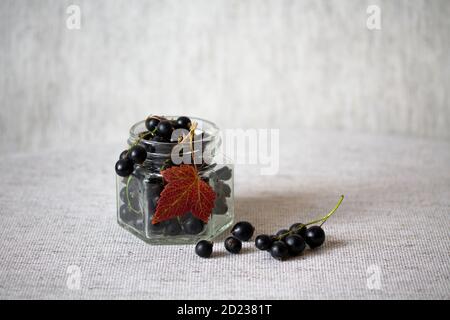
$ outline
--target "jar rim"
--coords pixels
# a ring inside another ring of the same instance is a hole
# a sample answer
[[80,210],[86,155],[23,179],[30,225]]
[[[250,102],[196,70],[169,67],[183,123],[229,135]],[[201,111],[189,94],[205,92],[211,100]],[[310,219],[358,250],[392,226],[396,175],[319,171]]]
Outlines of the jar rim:
[[[191,120],[203,125],[199,129],[208,134],[208,136],[201,139],[206,142],[215,140],[220,131],[219,127],[213,122],[202,118],[194,117],[190,117]],[[139,138],[139,134],[146,131],[140,130],[143,124],[145,126],[145,120],[141,120],[132,126],[129,131],[131,140],[135,141]],[[166,142],[152,141],[143,139],[139,142],[144,144],[159,145],[171,145],[177,142]],[[173,115],[163,116],[170,120],[176,119],[180,116]],[[206,123],[207,128],[202,127]]]

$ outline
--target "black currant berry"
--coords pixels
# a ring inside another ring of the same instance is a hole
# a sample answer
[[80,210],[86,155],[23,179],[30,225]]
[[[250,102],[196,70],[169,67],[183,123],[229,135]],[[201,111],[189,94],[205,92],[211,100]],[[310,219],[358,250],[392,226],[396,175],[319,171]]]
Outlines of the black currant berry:
[[325,239],[325,233],[323,229],[319,226],[313,226],[309,228],[308,228],[305,236],[305,240],[309,247],[312,249],[316,248],[320,246],[324,243]]
[[228,211],[228,207],[226,201],[227,200],[223,197],[220,197],[216,198],[214,207],[213,212],[213,214],[221,215],[226,213]]
[[146,129],[152,132],[155,130],[160,121],[158,118],[154,117],[148,117],[145,122]]
[[203,231],[204,226],[204,222],[201,220],[194,217],[189,217],[183,224],[183,228],[186,233],[189,234],[198,234]]
[[255,229],[249,222],[243,221],[244,222],[239,222],[235,224],[231,231],[232,234],[238,239],[242,241],[247,241],[251,238],[253,234]]
[[166,223],[165,220],[164,222],[160,222],[155,224],[153,224],[150,222],[149,226],[149,230],[156,233],[160,233],[164,227]]
[[280,241],[284,241],[285,238],[290,234],[289,230],[285,229],[283,229],[279,230],[276,234],[276,235],[279,239]]
[[169,140],[171,139],[171,136],[174,128],[173,127],[170,121],[166,120],[164,120],[159,123],[157,127],[157,135],[164,138],[164,139]]
[[165,227],[165,234],[170,236],[174,236],[180,234],[182,230],[180,225],[177,219],[173,219],[169,221],[168,221]]
[[127,158],[126,159],[122,159],[116,162],[115,168],[116,174],[122,177],[126,177],[130,175],[134,170],[134,164],[132,160]]
[[302,253],[304,250],[306,246],[304,239],[300,236],[296,234],[292,234],[292,235],[287,236],[284,240],[288,248],[289,254],[292,256],[296,256]]
[[292,225],[291,226],[289,229],[293,234],[296,234],[304,238],[305,238],[307,228],[304,224],[300,223],[296,223]]
[[242,242],[238,239],[234,237],[231,236],[227,238],[224,243],[226,250],[230,252],[231,253],[236,254],[240,252],[242,247]]
[[232,174],[231,170],[230,168],[225,166],[217,170],[216,173],[217,177],[221,179],[222,180],[227,180],[231,178]]
[[288,248],[286,244],[284,242],[280,241],[275,241],[272,245],[270,249],[270,253],[272,257],[279,260],[283,260],[287,258],[289,255]]
[[231,189],[229,185],[224,183],[223,182],[222,191],[225,197],[230,197],[231,195]]
[[119,210],[120,216],[121,220],[127,223],[131,222],[131,221],[133,218],[133,214],[130,210],[127,205],[125,205],[125,204],[121,206]]
[[260,250],[269,250],[273,242],[273,238],[271,236],[267,235],[258,235],[255,240],[255,246]]
[[213,243],[209,241],[205,240],[201,240],[196,244],[195,251],[198,256],[205,258],[207,258],[211,256],[213,247]]
[[120,153],[119,160],[126,159],[128,156],[128,150],[124,150],[121,154]]
[[147,157],[147,153],[144,147],[137,145],[135,146],[133,146],[129,151],[129,155],[127,156],[137,164],[141,164],[145,161]]
[[191,121],[188,117],[182,116],[183,117],[179,117],[176,121],[176,128],[181,129],[183,129],[190,130],[191,122]]

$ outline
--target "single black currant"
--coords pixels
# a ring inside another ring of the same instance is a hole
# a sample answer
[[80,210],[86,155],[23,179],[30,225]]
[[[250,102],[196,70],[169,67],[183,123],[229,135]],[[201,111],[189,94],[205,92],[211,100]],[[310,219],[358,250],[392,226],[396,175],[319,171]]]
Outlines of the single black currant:
[[287,236],[284,240],[288,248],[289,254],[292,256],[296,256],[302,253],[304,250],[306,246],[304,239],[300,236],[296,234],[292,234],[292,235]]
[[183,117],[179,117],[176,121],[176,128],[190,130],[191,122],[191,121],[188,117],[182,116]]
[[213,214],[222,215],[224,214],[228,211],[228,207],[225,198],[217,197],[219,198],[216,198],[213,211]]
[[211,256],[213,247],[213,243],[209,241],[205,240],[201,240],[196,244],[195,251],[198,256],[205,258],[207,258]]
[[279,260],[283,260],[287,258],[289,255],[288,248],[286,244],[284,242],[280,241],[275,241],[272,245],[270,249],[270,253],[272,257]]
[[122,188],[120,192],[119,193],[119,197],[122,202],[126,204],[132,208],[136,208],[134,209],[138,211],[139,205],[138,193],[134,190],[133,185],[131,182],[128,189],[128,196],[127,193],[127,189],[126,187]]
[[164,231],[166,235],[173,236],[180,234],[182,230],[180,225],[177,219],[173,219],[169,221],[168,221],[165,227],[165,229]]
[[151,232],[160,233],[166,224],[166,221],[162,222],[160,222],[155,224],[149,223],[149,229]]
[[222,180],[227,180],[231,178],[232,174],[231,169],[229,167],[225,166],[216,171],[216,176]]
[[255,246],[260,250],[269,250],[273,242],[273,238],[271,236],[262,234],[264,235],[258,235],[255,240]]
[[129,223],[133,218],[133,214],[130,210],[126,204],[123,204],[120,208],[119,210],[120,218],[123,222]]
[[134,170],[134,164],[132,160],[127,158],[126,159],[122,159],[116,162],[115,168],[116,174],[122,177],[126,177],[130,175]]
[[141,164],[145,161],[147,157],[147,153],[144,147],[137,145],[135,146],[133,146],[129,151],[129,155],[127,156],[137,164]]
[[313,226],[309,228],[308,228],[305,236],[305,240],[309,247],[312,249],[316,248],[320,246],[324,243],[325,239],[325,233],[323,229],[319,226]]
[[152,132],[155,130],[160,121],[157,117],[154,117],[150,116],[152,117],[148,117],[145,122],[146,129]]
[[302,237],[305,238],[307,227],[307,226],[301,223],[296,223],[290,226],[289,231]]
[[242,221],[235,224],[231,231],[232,234],[238,239],[242,241],[248,241],[253,235],[255,229],[250,223],[246,221]]
[[227,251],[228,251],[231,253],[236,254],[240,252],[242,248],[242,242],[238,239],[234,237],[230,236],[231,237],[226,238],[224,244],[225,247]]
[[189,217],[184,221],[183,226],[184,231],[188,234],[198,234],[203,231],[204,226],[204,222],[201,220],[194,217]]
[[164,138],[164,139],[169,140],[171,139],[171,136],[174,128],[173,127],[170,121],[166,120],[164,120],[159,123],[157,127],[157,135]]
[[278,237],[280,241],[284,241],[284,240],[290,233],[290,231],[286,229],[282,229],[280,230],[276,233],[276,237]]
[[226,197],[230,197],[231,195],[231,189],[229,185],[224,183],[222,183],[222,194]]
[[124,159],[126,159],[128,156],[128,150],[125,150],[120,154],[119,159],[119,160]]

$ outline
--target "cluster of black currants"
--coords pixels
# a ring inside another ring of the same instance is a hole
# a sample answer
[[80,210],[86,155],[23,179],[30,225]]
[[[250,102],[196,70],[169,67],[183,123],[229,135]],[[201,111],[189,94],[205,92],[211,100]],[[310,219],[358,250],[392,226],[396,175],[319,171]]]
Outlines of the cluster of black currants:
[[[325,232],[321,226],[331,217],[341,204],[344,198],[343,194],[334,208],[325,216],[317,220],[312,221],[306,224],[298,223],[291,225],[289,229],[284,229],[280,230],[274,235],[268,235],[262,234],[257,236],[255,240],[255,246],[260,250],[269,251],[272,257],[278,260],[284,260],[290,257],[298,256],[305,250],[307,244],[312,250],[319,247],[325,242]],[[242,247],[241,241],[248,241],[252,236],[254,232],[254,227],[248,222],[239,222],[233,228],[231,232],[234,236],[228,237],[225,241],[225,248],[232,253],[239,253]],[[195,249],[196,253],[202,257],[209,257],[212,252],[212,243],[208,241],[202,240],[197,245]],[[319,223],[321,225],[313,225]]]
[[120,154],[119,159],[116,163],[115,168],[116,174],[122,177],[128,177],[133,173],[135,164],[142,164],[147,158],[147,152],[143,146],[137,145],[133,145],[129,150],[125,150]]
[[115,168],[117,175],[124,177],[130,176],[134,170],[134,166],[137,164],[142,164],[147,158],[147,152],[145,148],[137,143],[142,139],[158,142],[171,142],[172,134],[175,129],[184,129],[189,130],[191,126],[191,122],[190,118],[184,116],[180,117],[175,120],[169,120],[163,117],[155,116],[149,116],[144,123],[148,131],[140,134],[140,138],[136,143],[136,144],[129,149],[124,151],[120,154],[119,159],[116,163]]
[[[239,254],[242,248],[242,241],[249,241],[253,235],[255,228],[249,222],[243,221],[235,224],[231,231],[232,236],[227,237],[224,242],[225,249],[229,252],[233,254]],[[205,258],[207,258],[211,256],[213,248],[213,242],[205,240],[200,240],[195,247],[195,251],[198,256]]]
[[163,117],[155,116],[150,116],[145,120],[145,125],[148,131],[149,132],[143,135],[144,139],[150,140],[158,142],[170,142],[172,138],[173,131],[176,129],[181,129],[190,130],[191,124],[192,124],[190,118],[183,116],[180,117],[175,120],[169,120]]
[[286,229],[279,230],[275,235],[258,235],[255,240],[255,245],[259,250],[269,251],[272,257],[279,260],[284,260],[291,257],[300,255],[305,249],[307,244],[312,249],[319,247],[325,242],[325,231],[319,226],[312,226],[308,228],[307,225],[300,223],[295,223],[288,230]]

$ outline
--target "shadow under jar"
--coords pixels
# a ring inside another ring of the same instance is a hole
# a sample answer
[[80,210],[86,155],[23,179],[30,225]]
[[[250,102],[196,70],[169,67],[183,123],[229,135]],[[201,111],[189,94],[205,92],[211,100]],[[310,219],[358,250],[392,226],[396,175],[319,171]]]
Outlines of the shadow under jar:
[[[218,152],[221,142],[218,128],[214,123],[198,118],[191,118],[191,121],[197,123],[192,145],[188,140],[182,145],[177,142],[162,142],[142,139],[143,133],[147,132],[144,121],[139,122],[131,127],[128,142],[128,147],[137,143],[145,148],[147,152],[147,160],[141,165],[135,165],[133,173],[128,177],[116,176],[117,196],[117,218],[120,226],[146,242],[152,244],[188,244],[195,243],[202,239],[213,239],[231,226],[234,218],[233,167],[223,154]],[[184,156],[190,158],[197,158],[196,165],[201,179],[210,185],[216,194],[215,202],[209,220],[205,223],[188,212],[178,217],[152,225],[152,218],[155,213],[159,198],[165,186],[161,173],[165,168],[177,165],[172,157],[172,149],[177,148],[183,147]],[[177,115],[172,117],[164,117],[170,120],[178,119]],[[204,154],[208,155],[207,160],[203,159]]]

